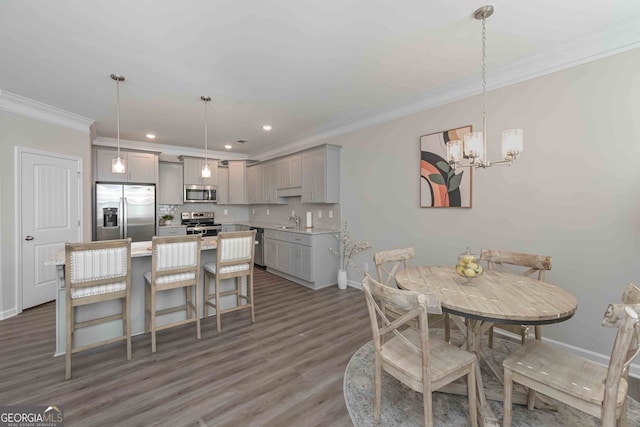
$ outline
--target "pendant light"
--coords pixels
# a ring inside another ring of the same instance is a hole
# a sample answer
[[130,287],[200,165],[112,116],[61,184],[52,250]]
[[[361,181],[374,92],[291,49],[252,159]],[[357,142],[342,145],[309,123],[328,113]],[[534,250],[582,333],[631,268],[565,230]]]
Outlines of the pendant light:
[[208,153],[207,155],[208,147],[208,116],[207,103],[212,99],[207,96],[201,96],[200,98],[205,104],[205,132],[204,136],[205,142],[205,163],[202,169],[201,174],[201,178],[211,178],[211,171],[208,164]]
[[120,155],[120,105],[119,88],[120,82],[124,81],[125,77],[121,75],[115,74],[111,74],[110,78],[116,81],[117,89],[117,158],[112,159],[112,173],[122,174],[125,173],[125,166]]
[[464,156],[470,159],[470,166],[486,168],[496,164],[503,164],[510,165],[519,155],[523,150],[523,129],[511,129],[503,131],[502,138],[502,160],[492,162],[487,159],[487,130],[486,107],[486,19],[494,13],[494,8],[491,4],[477,9],[474,13],[474,18],[482,21],[482,131],[469,133],[463,136],[464,142],[459,140],[455,140],[447,142],[447,152],[446,154],[448,162],[455,168]]

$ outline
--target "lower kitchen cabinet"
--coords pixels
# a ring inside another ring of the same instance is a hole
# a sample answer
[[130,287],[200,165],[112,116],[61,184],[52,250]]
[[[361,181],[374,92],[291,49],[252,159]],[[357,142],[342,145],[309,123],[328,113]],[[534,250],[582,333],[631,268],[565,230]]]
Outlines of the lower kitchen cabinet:
[[162,227],[158,227],[158,236],[169,236],[182,235],[186,235],[186,226],[164,226]]
[[332,234],[311,234],[265,229],[264,243],[265,247],[265,263],[268,271],[313,289],[317,289],[332,285],[337,283],[338,259],[330,252],[329,248],[337,246],[337,242]]

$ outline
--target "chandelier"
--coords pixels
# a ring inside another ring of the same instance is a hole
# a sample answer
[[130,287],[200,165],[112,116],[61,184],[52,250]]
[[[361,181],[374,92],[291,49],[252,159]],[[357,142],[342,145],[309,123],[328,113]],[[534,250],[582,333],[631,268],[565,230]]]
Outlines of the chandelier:
[[121,75],[115,74],[110,74],[111,79],[115,80],[117,85],[117,157],[114,159],[112,159],[112,173],[116,173],[120,174],[125,173],[125,165],[120,156],[120,105],[119,88],[120,82],[124,81],[125,77]]
[[212,98],[205,96],[201,96],[200,99],[204,101],[205,107],[205,132],[204,136],[205,144],[205,162],[201,172],[201,178],[211,178],[211,171],[208,164],[208,153],[207,155],[208,147],[208,117],[207,104]]
[[460,162],[464,156],[470,159],[468,167],[485,168],[498,164],[505,165],[510,165],[520,155],[523,150],[523,129],[511,129],[503,131],[502,136],[502,160],[494,161],[487,160],[487,130],[486,107],[486,19],[492,15],[495,8],[491,5],[487,5],[476,10],[473,17],[478,20],[482,20],[482,128],[483,132],[474,132],[463,135],[464,141],[458,140],[452,140],[447,142],[446,152],[447,160],[454,169]]

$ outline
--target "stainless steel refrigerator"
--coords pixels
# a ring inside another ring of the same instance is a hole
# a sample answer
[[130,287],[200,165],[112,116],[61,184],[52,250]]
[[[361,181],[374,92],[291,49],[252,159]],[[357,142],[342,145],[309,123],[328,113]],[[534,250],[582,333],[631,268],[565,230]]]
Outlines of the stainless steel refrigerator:
[[94,236],[95,240],[102,240],[119,239],[131,237],[133,241],[150,241],[155,234],[156,216],[155,185],[129,185],[96,183],[95,192]]

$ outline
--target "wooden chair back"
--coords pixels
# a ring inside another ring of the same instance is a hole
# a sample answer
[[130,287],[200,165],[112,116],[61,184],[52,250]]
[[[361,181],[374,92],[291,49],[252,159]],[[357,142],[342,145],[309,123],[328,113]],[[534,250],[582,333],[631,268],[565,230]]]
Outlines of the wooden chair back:
[[373,258],[376,268],[379,282],[385,284],[386,286],[397,287],[395,280],[395,273],[401,268],[407,268],[409,265],[409,260],[415,258],[415,251],[413,247],[408,247],[376,252]]
[[522,253],[489,249],[482,248],[479,259],[487,261],[488,269],[493,270],[497,268],[504,271],[504,264],[523,267],[527,267],[528,270],[518,273],[523,276],[531,276],[537,273],[537,280],[544,280],[544,272],[551,269],[551,256],[537,255]]
[[[424,294],[392,288],[377,282],[366,273],[363,283],[363,287],[368,307],[372,329],[374,348],[379,351],[385,335],[391,333],[407,343],[408,341],[399,330],[414,319],[418,319],[421,341],[421,348],[416,348],[412,343],[410,347],[424,356],[423,360],[429,365],[428,341],[428,328],[427,313],[442,314],[439,296],[431,294]],[[382,307],[390,305],[398,308],[404,312],[402,316],[394,320],[389,319]]]

